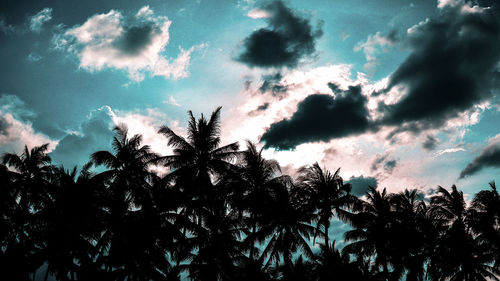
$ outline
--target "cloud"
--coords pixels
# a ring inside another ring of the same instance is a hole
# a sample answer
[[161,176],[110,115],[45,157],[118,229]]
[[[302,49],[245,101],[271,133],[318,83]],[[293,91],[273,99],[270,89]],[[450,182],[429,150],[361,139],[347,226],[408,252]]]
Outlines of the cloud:
[[461,179],[475,174],[484,168],[490,167],[493,168],[500,168],[500,135],[498,135],[491,139],[488,144],[473,161],[466,166],[461,172],[459,178]]
[[243,41],[243,52],[235,59],[251,67],[260,67],[264,68],[277,67],[296,67],[300,60],[314,54],[316,40],[323,34],[320,26],[313,28],[309,20],[298,15],[284,4],[282,1],[273,1],[257,9],[251,10],[248,15],[254,18],[264,18],[268,24],[267,28],[262,28],[255,31]]
[[40,61],[42,58],[42,56],[36,53],[30,53],[27,58],[29,60],[27,61],[35,62]]
[[165,57],[163,53],[169,41],[169,28],[171,23],[166,16],[155,16],[153,11],[146,5],[133,17],[125,17],[120,12],[112,10],[105,14],[98,14],[88,18],[86,22],[81,25],[66,29],[62,34],[58,34],[54,37],[53,42],[56,49],[60,49],[76,55],[79,59],[81,68],[93,72],[109,68],[122,70],[127,72],[130,79],[139,82],[143,80],[146,74],[153,76],[162,76],[168,79],[178,79],[187,77],[191,57],[194,47],[187,50],[180,48],[180,52],[177,58],[173,59]]
[[166,114],[162,113],[155,109],[150,108],[143,112],[125,112],[117,110],[112,110],[112,119],[115,124],[126,124],[130,135],[140,134],[143,135],[143,143],[150,145],[152,151],[159,153],[163,155],[168,155],[172,154],[172,149],[167,146],[167,141],[164,136],[158,133],[158,131],[162,125],[166,125],[173,129],[175,132],[183,134],[184,130],[180,128],[177,121],[170,118]]
[[383,36],[379,31],[377,33],[368,37],[366,41],[362,41],[357,43],[354,47],[354,51],[358,52],[359,51],[363,50],[367,62],[364,66],[365,69],[370,70],[374,68],[378,63],[379,61],[377,57],[384,52],[388,52],[395,42],[395,32],[390,33],[388,36]]
[[260,93],[267,93],[265,92],[271,93],[273,97],[274,96],[283,97],[286,93],[288,89],[286,85],[281,83],[282,77],[283,79],[282,74],[278,72],[279,73],[263,75],[262,78],[263,81],[259,89]]
[[177,107],[181,107],[181,106],[176,99],[172,96],[170,96],[168,100],[164,100],[163,103],[165,104],[169,104]]
[[352,194],[359,197],[360,196],[365,195],[366,192],[368,192],[370,186],[376,188],[377,188],[378,184],[378,182],[376,178],[372,177],[365,177],[362,175],[358,177],[353,176],[346,182],[350,183],[352,188],[351,191]]
[[427,150],[434,150],[437,145],[439,141],[437,138],[431,135],[427,135],[425,140],[422,144],[422,147]]
[[321,141],[327,141],[333,138],[338,138],[347,136],[365,131],[369,126],[368,113],[366,106],[367,101],[366,97],[362,95],[360,86],[351,86],[346,90],[340,90],[336,84],[329,84],[330,87],[336,96],[324,94],[314,94],[309,96],[299,103],[296,111],[289,119],[285,119],[271,125],[261,138],[261,141],[265,142],[265,147],[275,147],[279,149],[291,149],[300,144],[308,142]]
[[270,105],[271,104],[267,102],[258,106],[257,107],[255,110],[248,112],[249,117],[250,116],[254,116],[260,114],[258,113],[264,111],[268,109]]
[[436,153],[435,157],[441,156],[441,155],[449,153],[454,153],[462,151],[467,151],[464,148],[460,147],[456,147],[454,148],[450,148],[442,150],[441,150],[437,152]]
[[29,29],[34,32],[39,33],[41,32],[42,28],[43,25],[48,22],[52,19],[52,8],[45,8],[43,9],[33,16],[29,18]]
[[396,166],[397,164],[397,160],[393,159],[391,160],[390,160],[384,163],[384,168],[386,172],[391,173],[392,173],[392,172]]
[[499,75],[498,66],[500,59],[500,15],[498,7],[482,8],[465,5],[455,5],[455,1],[441,1],[442,10],[440,16],[432,19],[428,19],[409,29],[405,44],[411,49],[411,53],[389,78],[389,82],[383,93],[393,90],[401,91],[404,95],[396,102],[391,104],[380,103],[379,112],[383,114],[380,123],[384,125],[400,127],[399,131],[407,130],[417,132],[427,129],[443,127],[450,119],[459,117],[463,113],[471,110],[492,96],[491,89]]
[[397,160],[395,159],[391,159],[390,155],[387,153],[383,155],[377,154],[377,155],[373,161],[371,167],[372,171],[374,171],[378,170],[380,166],[384,169],[383,170],[389,174],[391,174],[397,164]]
[[265,103],[263,104],[259,106],[258,106],[256,110],[260,111],[264,111],[265,110],[269,107],[269,103]]
[[0,32],[8,35],[14,33],[18,31],[18,28],[15,26],[11,24],[8,24],[5,19],[1,14],[0,17]]
[[[134,112],[126,112],[114,109],[108,106],[103,107],[93,110],[76,130],[70,132],[58,142],[59,143],[51,155],[56,163],[69,167],[79,164],[86,163],[93,152],[100,150],[111,150],[111,143],[114,135],[113,128],[118,125],[126,125],[129,137],[140,133],[143,137],[143,145],[150,145],[151,149],[155,152],[165,155],[173,153],[167,145],[167,141],[162,135],[158,134],[159,127],[169,120],[169,117],[152,109],[146,110],[146,113]],[[178,132],[179,128],[176,122],[171,121],[169,125]]]
[[254,8],[255,9],[251,9],[247,14],[247,16],[253,19],[266,18],[272,17],[271,16],[271,14],[267,11],[262,9]]
[[83,122],[78,130],[69,133],[61,139],[51,155],[55,163],[63,165],[68,168],[78,164],[79,165],[88,162],[92,153],[101,150],[107,150],[111,148],[111,142],[114,135],[113,131],[114,123],[112,119],[112,112],[111,108],[105,106],[91,112]]
[[25,144],[30,148],[44,144],[49,142],[49,150],[53,149],[58,142],[45,135],[37,132],[33,129],[31,121],[35,116],[33,112],[26,108],[24,102],[14,95],[0,95],[0,151],[12,153],[13,152],[20,153]]

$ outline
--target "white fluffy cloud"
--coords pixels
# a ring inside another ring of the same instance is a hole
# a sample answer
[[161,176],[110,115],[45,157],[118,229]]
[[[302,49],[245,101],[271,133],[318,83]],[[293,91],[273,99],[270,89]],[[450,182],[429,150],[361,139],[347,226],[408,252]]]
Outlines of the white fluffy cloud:
[[269,18],[271,16],[269,12],[261,9],[255,8],[251,10],[247,13],[247,16],[253,19],[265,18]]
[[167,139],[162,135],[158,133],[158,131],[162,125],[166,125],[172,128],[175,132],[179,131],[178,123],[171,119],[165,114],[153,109],[147,109],[145,114],[140,112],[124,112],[117,110],[109,110],[113,121],[115,125],[124,124],[127,126],[129,135],[141,134],[143,137],[143,144],[149,145],[153,151],[162,155],[168,155],[172,154],[172,149],[167,146]]
[[52,8],[44,8],[36,14],[29,18],[29,27],[31,31],[39,33],[42,29],[42,27],[45,23],[49,22],[52,18]]
[[26,144],[29,148],[47,143],[49,143],[49,150],[52,150],[56,146],[57,141],[51,139],[47,136],[41,133],[35,132],[29,119],[34,116],[34,113],[27,109],[22,101],[17,96],[11,95],[2,95],[0,98],[0,152],[16,153],[20,153]]
[[169,30],[171,23],[166,16],[156,16],[147,5],[139,10],[134,17],[125,17],[121,12],[112,10],[107,13],[94,15],[81,25],[75,26],[54,37],[54,45],[56,49],[61,49],[77,55],[80,61],[80,67],[89,71],[94,72],[109,68],[126,71],[130,79],[139,82],[143,80],[146,74],[153,76],[162,76],[168,79],[178,79],[187,77],[193,47],[187,50],[180,48],[179,54],[176,59],[169,58],[164,55],[165,48],[169,42]]

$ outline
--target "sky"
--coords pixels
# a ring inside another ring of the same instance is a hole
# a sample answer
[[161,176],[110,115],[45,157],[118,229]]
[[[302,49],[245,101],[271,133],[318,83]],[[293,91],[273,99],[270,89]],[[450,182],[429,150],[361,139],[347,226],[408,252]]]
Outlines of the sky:
[[223,144],[240,141],[242,150],[246,139],[265,147],[264,156],[280,161],[284,172],[294,175],[297,168],[317,162],[329,170],[340,170],[341,176],[352,183],[354,193],[364,194],[368,184],[394,192],[414,187],[431,196],[437,186],[450,187],[455,184],[470,198],[490,182],[500,180],[500,7],[492,1],[432,0],[364,0],[258,1],[254,0],[214,1],[205,0],[175,1],[7,1],[0,2],[0,152],[21,152],[25,144],[29,147],[49,143],[50,153],[54,163],[68,167],[84,165],[93,151],[111,149],[112,127],[126,123],[130,135],[140,133],[153,150],[164,155],[172,153],[165,138],[156,132],[164,124],[185,136],[189,109],[197,116],[207,115],[222,105],[221,130]]

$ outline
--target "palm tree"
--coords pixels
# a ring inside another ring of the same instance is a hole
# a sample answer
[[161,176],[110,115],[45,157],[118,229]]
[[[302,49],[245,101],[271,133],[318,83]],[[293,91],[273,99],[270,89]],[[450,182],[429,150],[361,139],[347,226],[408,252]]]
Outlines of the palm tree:
[[[194,117],[191,111],[188,112],[190,117],[187,140],[173,132],[168,126],[162,126],[159,132],[168,138],[168,145],[174,148],[174,155],[160,157],[158,161],[162,163],[172,171],[162,179],[165,184],[173,182],[176,189],[178,189],[184,197],[184,203],[182,214],[189,216],[197,216],[198,224],[202,225],[202,219],[201,214],[196,214],[200,208],[212,203],[220,203],[210,198],[214,193],[213,191],[214,185],[212,181],[222,177],[224,174],[235,170],[235,166],[230,162],[238,157],[238,142],[220,147],[220,113],[221,107],[219,107],[212,114],[208,121],[203,115],[197,121]],[[220,207],[213,206],[215,209]]]
[[[40,213],[43,223],[43,241],[44,239],[43,255],[48,264],[45,276],[45,281],[50,271],[59,279],[64,280],[79,273],[83,270],[90,270],[91,263],[96,271],[100,267],[92,262],[96,252],[92,241],[97,241],[104,228],[103,221],[107,213],[103,209],[105,192],[103,183],[98,181],[89,170],[91,163],[84,165],[77,178],[77,171],[76,166],[72,171],[67,171],[62,167],[54,169],[54,174],[51,184],[53,188],[52,199]],[[82,269],[84,263],[86,268]]]
[[189,115],[188,134],[186,139],[178,135],[165,125],[158,131],[168,138],[168,145],[174,148],[173,155],[161,157],[158,162],[163,164],[170,169],[170,173],[163,178],[160,183],[179,199],[176,225],[180,227],[187,237],[183,251],[196,250],[189,254],[181,254],[185,258],[190,258],[189,272],[191,277],[198,280],[210,280],[225,279],[232,274],[234,268],[232,259],[241,254],[239,221],[232,216],[229,208],[231,192],[227,180],[236,176],[237,168],[232,162],[239,155],[237,142],[220,147],[220,106],[212,114],[208,120],[203,115],[197,121],[190,110]]
[[422,199],[421,194],[416,189],[404,191],[390,196],[389,199],[393,209],[393,214],[394,218],[390,236],[391,242],[390,256],[392,257],[391,261],[394,268],[393,277],[400,276],[406,272],[406,280],[424,280],[425,272],[425,265],[429,255],[429,251],[433,243],[437,237],[437,233],[432,223],[432,219],[428,215],[428,206]]
[[495,276],[500,274],[498,267],[492,264],[497,254],[492,252],[490,247],[480,239],[474,236],[467,222],[469,213],[463,196],[463,192],[457,190],[456,186],[452,186],[452,193],[442,187],[438,187],[438,195],[431,198],[431,206],[429,210],[435,221],[441,227],[442,231],[435,244],[434,250],[431,254],[428,274],[434,279],[469,280],[484,280],[486,276],[494,280],[498,280]]
[[42,207],[44,202],[47,198],[47,186],[46,184],[52,168],[51,163],[51,159],[47,153],[50,144],[45,144],[43,145],[33,147],[30,151],[26,145],[22,154],[18,155],[14,153],[5,153],[2,157],[3,164],[9,166],[14,169],[14,180],[17,184],[17,189],[14,197],[19,199],[19,204],[24,210],[28,210],[31,207],[35,209]]
[[[138,261],[141,257],[133,250],[128,248],[135,237],[136,218],[151,208],[153,201],[151,197],[151,188],[153,181],[153,176],[149,169],[160,156],[151,152],[149,145],[142,145],[142,136],[138,134],[128,138],[126,127],[122,125],[115,128],[116,135],[113,139],[113,152],[105,151],[99,151],[91,154],[91,160],[94,165],[104,165],[109,169],[97,175],[108,184],[109,204],[109,217],[106,222],[108,227],[100,239],[97,246],[100,250],[98,260],[104,259],[108,267],[108,272],[114,272],[118,274],[123,274],[123,268],[127,263]],[[155,227],[151,226],[152,230],[158,231]],[[148,251],[144,247],[139,250]],[[144,246],[144,244],[138,243],[137,245]],[[156,231],[153,235],[159,235]]]
[[351,261],[349,254],[345,251],[340,251],[335,248],[335,241],[333,241],[331,245],[320,245],[321,250],[314,258],[314,273],[316,276],[316,280],[320,281],[337,280],[345,281],[350,280],[368,280],[369,276],[364,275],[358,263],[354,261]]
[[207,120],[203,115],[196,121],[191,111],[188,112],[190,117],[187,140],[173,132],[168,126],[162,126],[158,132],[168,137],[168,145],[174,147],[174,155],[162,157],[163,164],[167,167],[172,169],[171,173],[167,176],[168,181],[186,177],[187,176],[196,180],[202,186],[190,186],[193,188],[207,188],[211,187],[211,177],[216,177],[234,168],[228,161],[234,160],[237,155],[238,143],[236,142],[220,147],[220,114],[221,106],[212,113],[211,117]]
[[111,182],[110,186],[110,191],[116,199],[124,199],[120,201],[126,204],[123,207],[128,208],[129,204],[133,204],[138,207],[151,203],[150,190],[153,176],[149,169],[151,165],[155,164],[159,156],[151,151],[149,145],[145,145],[141,146],[142,140],[142,135],[137,134],[128,139],[127,128],[123,125],[115,127],[115,136],[112,143],[113,149],[113,153],[108,151],[99,151],[92,154],[90,159],[95,166],[103,165],[109,169],[99,175],[105,178]]
[[390,257],[388,251],[390,247],[390,235],[393,216],[391,212],[391,207],[388,195],[385,188],[381,192],[370,186],[369,191],[366,195],[366,201],[363,200],[353,205],[353,209],[356,213],[349,215],[347,221],[354,229],[350,230],[345,233],[345,237],[346,241],[351,243],[345,246],[344,251],[356,255],[360,261],[366,258],[370,261],[374,256],[374,270],[379,271],[382,266],[381,277],[388,280],[390,274],[389,269]]
[[11,178],[11,183],[12,191],[11,195],[14,200],[11,205],[10,223],[6,238],[2,245],[5,250],[3,252],[5,271],[6,276],[12,274],[11,279],[26,279],[30,272],[34,273],[39,266],[43,263],[43,259],[40,255],[40,249],[42,242],[39,238],[41,224],[38,213],[50,199],[48,180],[52,169],[50,157],[47,155],[48,147],[48,143],[43,145],[33,147],[30,151],[26,145],[22,154],[8,153],[3,154],[2,159],[3,164],[8,166],[14,170],[8,172]]
[[288,281],[311,281],[315,280],[314,271],[314,264],[310,261],[306,260],[306,262],[301,254],[294,262],[289,264],[283,265],[277,268],[279,273],[279,280]]
[[14,193],[15,193],[13,180],[12,176],[12,172],[4,165],[0,163],[0,199],[1,197],[0,206],[0,242],[2,246],[7,239],[8,231],[10,228],[10,223],[11,217],[15,204],[15,200]]
[[483,243],[487,244],[492,251],[496,253],[495,262],[496,266],[500,266],[500,196],[496,187],[495,182],[490,182],[490,190],[483,190],[476,194],[473,199],[471,205],[468,222],[479,240]]
[[318,210],[318,215],[316,232],[314,236],[314,241],[321,227],[323,227],[324,235],[324,245],[329,245],[329,231],[331,218],[335,215],[341,219],[345,219],[348,215],[348,212],[344,209],[352,206],[356,198],[350,194],[351,187],[350,184],[345,184],[339,174],[340,168],[333,174],[329,171],[321,168],[317,162],[311,166],[304,166],[299,171],[300,175],[298,180],[305,186],[302,188],[309,188],[312,192],[312,203]]
[[263,242],[267,240],[267,244],[264,248],[260,259],[267,259],[266,268],[272,263],[279,265],[282,259],[285,267],[292,265],[292,255],[300,249],[305,257],[312,258],[314,255],[309,245],[309,239],[313,235],[315,228],[311,225],[315,217],[314,210],[306,204],[304,204],[300,195],[300,187],[293,185],[291,181],[280,186],[276,186],[272,191],[273,200],[262,219],[261,226],[256,235],[257,242]]
[[241,233],[240,222],[238,217],[227,214],[218,213],[214,214],[211,210],[203,209],[202,213],[204,224],[203,226],[196,226],[192,232],[192,236],[186,239],[189,248],[197,249],[192,258],[189,267],[188,265],[190,279],[204,281],[215,280],[234,280],[238,273],[234,261],[242,258],[243,243],[241,241]]
[[232,184],[240,188],[233,192],[234,196],[231,199],[235,208],[241,213],[247,212],[250,216],[242,218],[249,229],[245,241],[250,250],[249,253],[251,259],[255,258],[256,251],[255,242],[255,234],[259,225],[273,201],[272,190],[278,186],[289,180],[289,176],[281,175],[281,169],[277,161],[265,159],[262,155],[263,147],[259,151],[254,143],[247,141],[247,150],[242,153],[239,172],[237,175],[237,182]]

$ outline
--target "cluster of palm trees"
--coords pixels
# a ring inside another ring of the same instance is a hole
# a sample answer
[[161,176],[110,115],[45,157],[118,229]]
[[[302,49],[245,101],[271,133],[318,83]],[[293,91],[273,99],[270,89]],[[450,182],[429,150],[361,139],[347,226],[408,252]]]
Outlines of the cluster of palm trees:
[[[125,126],[116,127],[112,151],[99,151],[92,154],[89,162],[78,171],[52,166],[47,145],[24,150],[22,155],[4,153],[0,167],[0,273],[3,280],[26,280],[54,278],[60,280],[259,280],[498,280],[500,265],[500,197],[493,182],[490,189],[478,192],[468,207],[462,193],[453,186],[451,192],[440,187],[430,201],[413,189],[392,195],[372,187],[362,199],[352,195],[350,184],[343,181],[338,172],[330,172],[316,164],[301,168],[295,179],[281,173],[280,166],[276,161],[263,158],[261,149],[249,141],[246,150],[240,151],[237,142],[220,147],[220,107],[207,119],[203,115],[197,121],[191,111],[187,139],[183,138],[164,125],[160,130],[174,150],[173,155],[163,156],[153,153],[148,145],[143,145],[141,135],[128,136]],[[331,239],[331,222],[336,217],[351,226],[344,236],[346,245],[340,250]],[[170,172],[161,176],[151,171],[153,167],[166,167]]]

